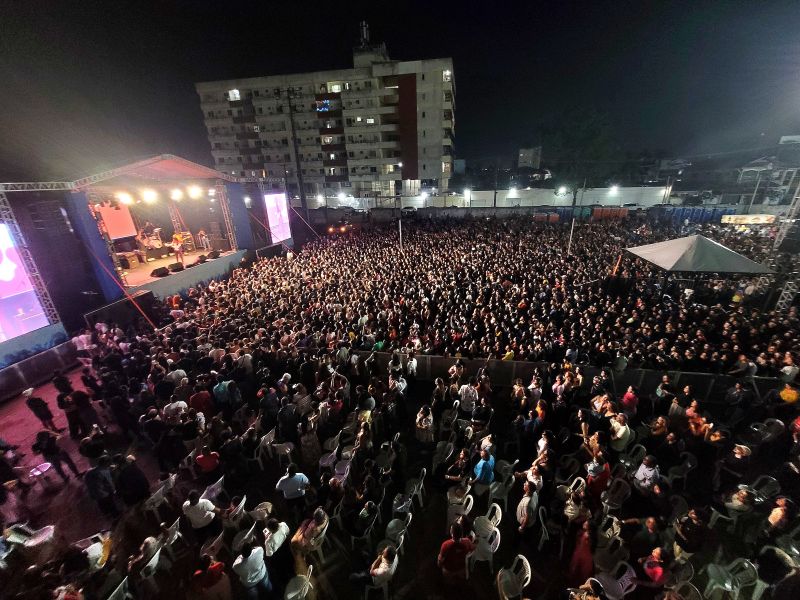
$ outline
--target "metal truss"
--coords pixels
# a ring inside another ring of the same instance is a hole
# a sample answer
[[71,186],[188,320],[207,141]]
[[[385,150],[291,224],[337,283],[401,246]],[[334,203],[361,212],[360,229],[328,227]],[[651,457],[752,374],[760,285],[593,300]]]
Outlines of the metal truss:
[[[99,212],[95,211],[92,207],[96,204],[102,203],[103,200],[102,195],[90,191],[87,195],[90,205],[88,208],[92,213],[102,237],[106,245],[107,251],[115,268],[116,274],[123,286],[128,287],[128,282],[115,248],[114,243],[109,234],[106,225],[101,217]],[[95,260],[99,260],[98,256]]]
[[75,188],[73,182],[18,182],[16,183],[0,183],[0,191],[12,192],[13,191],[70,191]]
[[184,228],[178,209],[174,201],[168,199],[167,204],[171,221],[173,226],[174,232],[182,232]]
[[789,279],[785,284],[776,303],[776,311],[785,312],[791,307],[795,297],[800,289],[800,282],[796,279]]
[[60,323],[60,318],[50,295],[27,245],[4,190],[0,189],[0,222],[7,226],[15,243],[16,249],[26,271],[44,312],[50,324]]
[[231,250],[237,250],[238,248],[236,244],[235,231],[231,215],[224,183],[220,180],[218,180],[215,185],[216,193],[216,199],[222,211],[227,236],[230,244]]
[[790,229],[794,225],[800,211],[800,186],[798,186],[797,192],[793,198],[786,215],[781,221],[777,231],[773,246],[773,250],[778,250],[780,246],[786,237]]

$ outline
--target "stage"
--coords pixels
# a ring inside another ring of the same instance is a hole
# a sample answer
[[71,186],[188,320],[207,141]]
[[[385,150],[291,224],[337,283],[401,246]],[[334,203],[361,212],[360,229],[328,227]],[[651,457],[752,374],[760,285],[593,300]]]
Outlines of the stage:
[[[174,263],[174,256],[162,259],[158,259],[131,271],[127,271],[128,293],[140,290],[152,291],[154,295],[159,298],[178,293],[182,293],[199,283],[227,276],[232,270],[238,266],[245,254],[245,250],[222,252],[218,258],[208,260],[204,263],[158,278],[149,275],[156,268]],[[194,252],[185,256],[184,260],[185,264],[193,264],[202,252]],[[132,280],[131,274],[136,274]]]
[[[151,276],[151,273],[155,270],[162,267],[166,268],[171,264],[178,262],[174,254],[171,254],[165,257],[149,260],[144,264],[135,259],[129,257],[128,261],[134,268],[123,270],[122,274],[127,282],[127,286],[131,288],[138,287],[163,278]],[[187,266],[194,264],[200,255],[204,255],[208,256],[209,251],[200,250],[185,253],[183,263],[186,268],[195,268]],[[221,252],[219,258],[233,254],[229,251],[227,252]]]

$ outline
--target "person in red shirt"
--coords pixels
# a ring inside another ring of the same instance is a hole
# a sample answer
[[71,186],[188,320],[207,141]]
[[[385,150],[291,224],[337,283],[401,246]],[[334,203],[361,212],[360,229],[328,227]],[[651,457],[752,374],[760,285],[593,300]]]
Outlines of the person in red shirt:
[[198,568],[194,573],[192,577],[192,586],[198,594],[201,594],[203,598],[213,598],[219,600],[230,600],[232,597],[230,581],[225,571],[225,564],[215,560],[207,554],[203,554],[199,560]]
[[628,386],[626,393],[623,396],[621,402],[623,408],[623,412],[627,415],[629,419],[634,417],[636,414],[639,400],[636,392],[633,386]]
[[208,446],[203,446],[201,453],[195,457],[195,462],[201,473],[201,474],[205,475],[216,472],[220,465],[220,458],[218,452],[212,452]]
[[451,538],[447,540],[441,545],[440,552],[437,559],[437,564],[441,569],[444,576],[449,578],[461,576],[465,576],[465,556],[474,549],[474,545],[471,539],[464,537],[462,528],[459,523],[453,523],[450,528]]
[[217,412],[210,392],[203,387],[199,385],[195,387],[195,393],[191,395],[188,401],[188,406],[203,414],[208,422]]

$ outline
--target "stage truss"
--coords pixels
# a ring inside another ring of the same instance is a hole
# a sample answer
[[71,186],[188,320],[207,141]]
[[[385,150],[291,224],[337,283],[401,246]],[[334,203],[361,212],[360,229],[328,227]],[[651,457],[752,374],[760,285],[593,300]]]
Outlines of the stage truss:
[[21,259],[43,310],[50,324],[59,323],[61,320],[36,264],[33,258],[5,193],[6,186],[2,185],[0,189],[0,223],[7,225],[15,243],[17,252]]

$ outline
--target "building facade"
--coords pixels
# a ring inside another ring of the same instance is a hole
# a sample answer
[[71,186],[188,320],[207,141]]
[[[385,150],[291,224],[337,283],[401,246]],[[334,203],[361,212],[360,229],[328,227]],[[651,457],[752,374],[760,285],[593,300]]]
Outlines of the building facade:
[[352,69],[196,83],[216,169],[238,176],[284,176],[291,196],[299,196],[301,188],[312,206],[324,198],[359,198],[418,194],[425,190],[446,189],[452,171],[454,127],[455,90],[452,60],[448,58],[403,62],[390,60],[384,45],[361,44],[354,52]]

